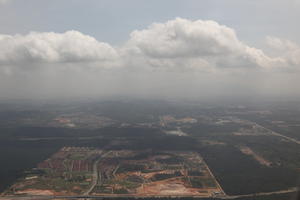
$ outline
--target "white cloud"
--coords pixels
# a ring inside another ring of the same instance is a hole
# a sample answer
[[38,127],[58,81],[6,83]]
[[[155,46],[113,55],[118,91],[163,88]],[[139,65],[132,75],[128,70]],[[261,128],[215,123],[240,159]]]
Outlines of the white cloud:
[[12,73],[8,66],[16,66],[20,67],[33,65],[54,67],[59,66],[68,65],[84,67],[89,66],[95,66],[95,68],[110,68],[113,66],[118,66],[129,70],[142,70],[146,68],[155,71],[163,70],[166,71],[189,71],[210,72],[232,70],[259,70],[283,68],[287,66],[294,66],[299,64],[299,47],[291,42],[272,37],[268,37],[268,41],[272,48],[287,52],[279,56],[273,57],[266,55],[264,51],[255,47],[251,47],[239,40],[234,30],[226,26],[221,25],[214,21],[190,20],[178,18],[164,23],[155,23],[143,30],[136,30],[131,33],[128,41],[122,47],[113,47],[106,43],[97,41],[95,38],[76,31],[68,31],[64,33],[44,32],[45,33],[33,32],[26,35],[0,35],[0,63],[3,67],[4,71]]
[[286,61],[288,66],[299,66],[300,64],[300,46],[296,44],[291,41],[285,39],[281,39],[276,37],[270,36],[269,35],[266,39],[267,43],[272,49],[272,50],[276,51],[279,56],[284,60]]
[[261,49],[249,46],[238,38],[234,30],[230,28],[213,21],[192,21],[179,18],[163,23],[155,23],[143,30],[134,30],[126,43],[119,47],[114,47],[77,31],[68,31],[64,33],[42,32],[43,33],[34,32],[24,35],[0,35],[0,89],[1,97],[29,98],[78,97],[90,96],[94,97],[114,95],[126,95],[131,97],[135,95],[173,97],[218,98],[223,96],[233,98],[237,96],[250,97],[256,97],[260,95],[288,95],[300,97],[298,90],[299,80],[299,73],[280,73],[285,69],[295,72],[300,64],[299,45],[287,40],[268,36],[267,41],[272,50],[278,52],[270,57]]
[[[211,69],[218,68],[271,68],[271,67],[283,64],[283,60],[276,58],[272,58],[268,56],[261,50],[247,45],[238,39],[234,30],[228,27],[221,25],[214,21],[204,21],[200,20],[194,21],[178,18],[164,23],[154,23],[146,29],[133,31],[130,36],[131,37],[127,44],[127,48],[133,53],[144,56],[153,63],[155,60],[156,66],[164,65],[169,66],[173,63],[174,67],[178,67],[181,68],[185,66],[189,68],[192,61],[194,67],[200,69],[205,68],[209,65]],[[178,59],[180,59],[182,64],[178,65]],[[198,64],[194,62],[196,60],[201,61]]]
[[155,23],[148,27],[148,29],[137,31],[133,31],[131,34],[131,38],[129,42],[137,47],[145,54],[151,57],[163,58],[184,57],[190,57],[224,55],[240,50],[242,46],[240,42],[237,38],[233,30],[224,26],[222,26],[213,21],[204,21],[200,20],[196,21],[190,21],[185,19],[177,18],[176,19],[165,23]]
[[64,62],[68,63],[81,62],[91,62],[115,59],[117,56],[115,49],[106,43],[98,42],[95,38],[88,36],[76,31],[70,31],[63,33],[55,33],[51,32],[45,33],[32,32],[27,35],[0,35],[0,64],[5,65],[17,65],[41,63],[59,63]]

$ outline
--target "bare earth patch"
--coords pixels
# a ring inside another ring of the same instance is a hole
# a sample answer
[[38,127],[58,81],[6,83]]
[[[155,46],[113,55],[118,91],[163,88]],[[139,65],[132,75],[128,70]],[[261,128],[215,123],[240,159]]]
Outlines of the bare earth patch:
[[20,194],[35,195],[52,195],[56,194],[54,192],[50,190],[46,190],[32,189],[26,189],[28,190],[23,190],[16,192],[16,194]]
[[198,193],[189,188],[187,188],[184,186],[184,182],[183,182],[179,180],[174,181],[162,181],[153,183],[145,184],[139,188],[138,187],[137,194],[140,195],[145,195],[145,196],[149,195],[153,196],[154,195],[194,195],[198,194]]
[[247,155],[250,155],[251,156],[262,165],[270,167],[272,163],[256,153],[251,149],[248,147],[244,146],[240,146],[239,148],[241,152]]

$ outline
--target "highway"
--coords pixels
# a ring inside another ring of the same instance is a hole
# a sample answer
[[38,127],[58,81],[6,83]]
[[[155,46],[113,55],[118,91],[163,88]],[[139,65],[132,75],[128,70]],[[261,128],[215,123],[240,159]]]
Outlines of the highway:
[[272,135],[276,136],[281,137],[289,141],[300,145],[300,141],[294,138],[289,137],[281,134],[265,127],[261,125],[256,123],[257,122],[249,121],[254,124],[255,124],[255,125],[260,127],[266,130],[272,134],[270,135]]
[[97,183],[101,184],[101,173],[99,173],[98,169],[98,165],[101,160],[107,155],[112,152],[110,151],[107,152],[101,155],[99,159],[96,160],[93,164],[93,168],[92,183],[90,187],[84,194],[85,195],[89,195],[94,188],[97,184]]

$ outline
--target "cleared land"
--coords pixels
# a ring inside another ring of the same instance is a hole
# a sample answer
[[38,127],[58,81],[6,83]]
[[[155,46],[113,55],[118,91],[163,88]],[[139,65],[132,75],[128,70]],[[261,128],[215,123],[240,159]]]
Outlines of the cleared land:
[[250,148],[246,146],[240,146],[239,148],[241,152],[247,155],[251,156],[258,162],[262,165],[269,167],[272,165],[272,162],[269,161],[264,158],[256,153]]
[[109,151],[92,148],[70,147],[64,147],[48,159],[42,162],[25,177],[21,179],[5,192],[6,195],[77,195],[114,196],[137,196],[141,197],[152,196],[189,196],[206,197],[225,196],[224,192],[199,154],[194,152],[178,151],[155,151],[151,150],[139,151],[124,150],[116,151]]

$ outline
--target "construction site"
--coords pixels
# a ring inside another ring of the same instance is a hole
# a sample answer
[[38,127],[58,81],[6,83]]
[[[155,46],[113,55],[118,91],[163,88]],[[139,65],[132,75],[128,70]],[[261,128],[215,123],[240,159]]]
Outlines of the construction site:
[[220,197],[226,195],[201,156],[197,152],[175,151],[165,151],[145,150],[141,151],[125,150],[104,150],[95,148],[79,147],[63,147],[56,153],[49,158],[42,162],[35,168],[27,172],[25,176],[20,179],[7,190],[4,194],[11,195],[80,195],[113,196],[119,197],[126,196],[151,197],[170,196]]

